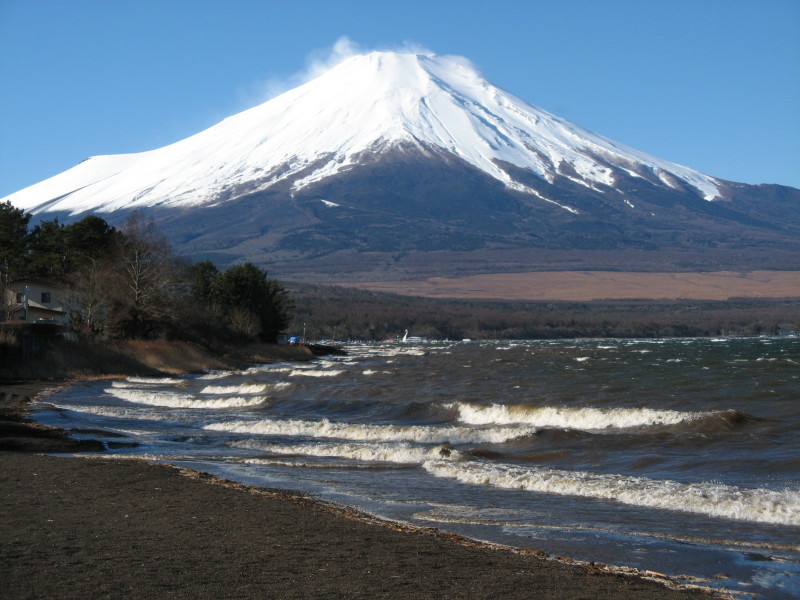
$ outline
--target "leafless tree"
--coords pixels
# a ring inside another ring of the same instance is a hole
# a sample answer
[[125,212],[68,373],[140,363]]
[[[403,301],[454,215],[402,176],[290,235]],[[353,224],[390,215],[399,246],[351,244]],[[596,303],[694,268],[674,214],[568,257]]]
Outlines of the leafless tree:
[[178,276],[178,265],[167,239],[157,231],[153,218],[146,220],[139,213],[133,212],[122,230],[117,259],[117,303],[123,314],[121,320],[125,331],[134,337],[147,336],[150,325],[155,321],[167,319],[174,313],[171,298],[174,294]]
[[227,320],[232,330],[243,337],[253,339],[257,337],[261,330],[261,323],[259,317],[251,310],[240,307],[232,307],[229,311]]
[[93,340],[104,337],[107,331],[112,296],[108,283],[112,269],[111,261],[107,258],[105,260],[93,259],[86,264],[75,277],[69,296],[69,320],[71,329],[86,339]]

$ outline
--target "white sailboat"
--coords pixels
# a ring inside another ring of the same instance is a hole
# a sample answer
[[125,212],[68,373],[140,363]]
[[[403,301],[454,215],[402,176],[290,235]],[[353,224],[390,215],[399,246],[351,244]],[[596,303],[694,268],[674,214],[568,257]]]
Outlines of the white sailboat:
[[408,334],[408,330],[406,329],[404,333],[404,335],[402,339],[402,343],[422,343],[425,341],[423,338],[415,336],[409,337]]

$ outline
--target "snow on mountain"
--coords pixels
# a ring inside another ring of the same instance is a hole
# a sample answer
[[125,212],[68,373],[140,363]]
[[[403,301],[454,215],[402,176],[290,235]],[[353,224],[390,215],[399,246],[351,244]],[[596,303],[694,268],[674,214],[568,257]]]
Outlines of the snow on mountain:
[[426,54],[375,52],[347,58],[320,76],[265,103],[235,115],[195,135],[164,147],[143,153],[92,157],[60,174],[4,198],[32,213],[60,211],[76,214],[88,211],[104,212],[143,207],[174,207],[217,204],[280,184],[290,184],[293,193],[354,166],[365,156],[412,144],[424,152],[432,146],[455,155],[509,187],[577,214],[576,210],[521,183],[502,167],[507,163],[531,171],[551,184],[556,177],[565,177],[597,192],[613,186],[618,177],[644,177],[676,190],[687,186],[709,201],[721,196],[719,181],[691,169],[659,159],[590,132],[523,101],[495,87],[482,78],[465,58]]

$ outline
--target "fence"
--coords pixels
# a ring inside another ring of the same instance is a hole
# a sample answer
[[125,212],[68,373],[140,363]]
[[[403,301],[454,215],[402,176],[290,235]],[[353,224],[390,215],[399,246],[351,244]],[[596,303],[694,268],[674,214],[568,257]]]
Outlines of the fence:
[[39,356],[54,344],[62,340],[64,336],[64,326],[56,323],[22,322],[2,322],[0,326],[0,356],[15,357],[25,359],[33,359]]

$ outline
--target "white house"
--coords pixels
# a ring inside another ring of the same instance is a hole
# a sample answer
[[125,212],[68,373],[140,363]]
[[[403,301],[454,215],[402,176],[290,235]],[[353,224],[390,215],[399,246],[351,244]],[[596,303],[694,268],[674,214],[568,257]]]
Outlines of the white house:
[[31,322],[44,321],[54,322],[67,325],[68,313],[67,291],[42,281],[30,279],[11,281],[5,291],[5,296],[3,304],[5,308],[5,316],[10,320],[18,320]]

